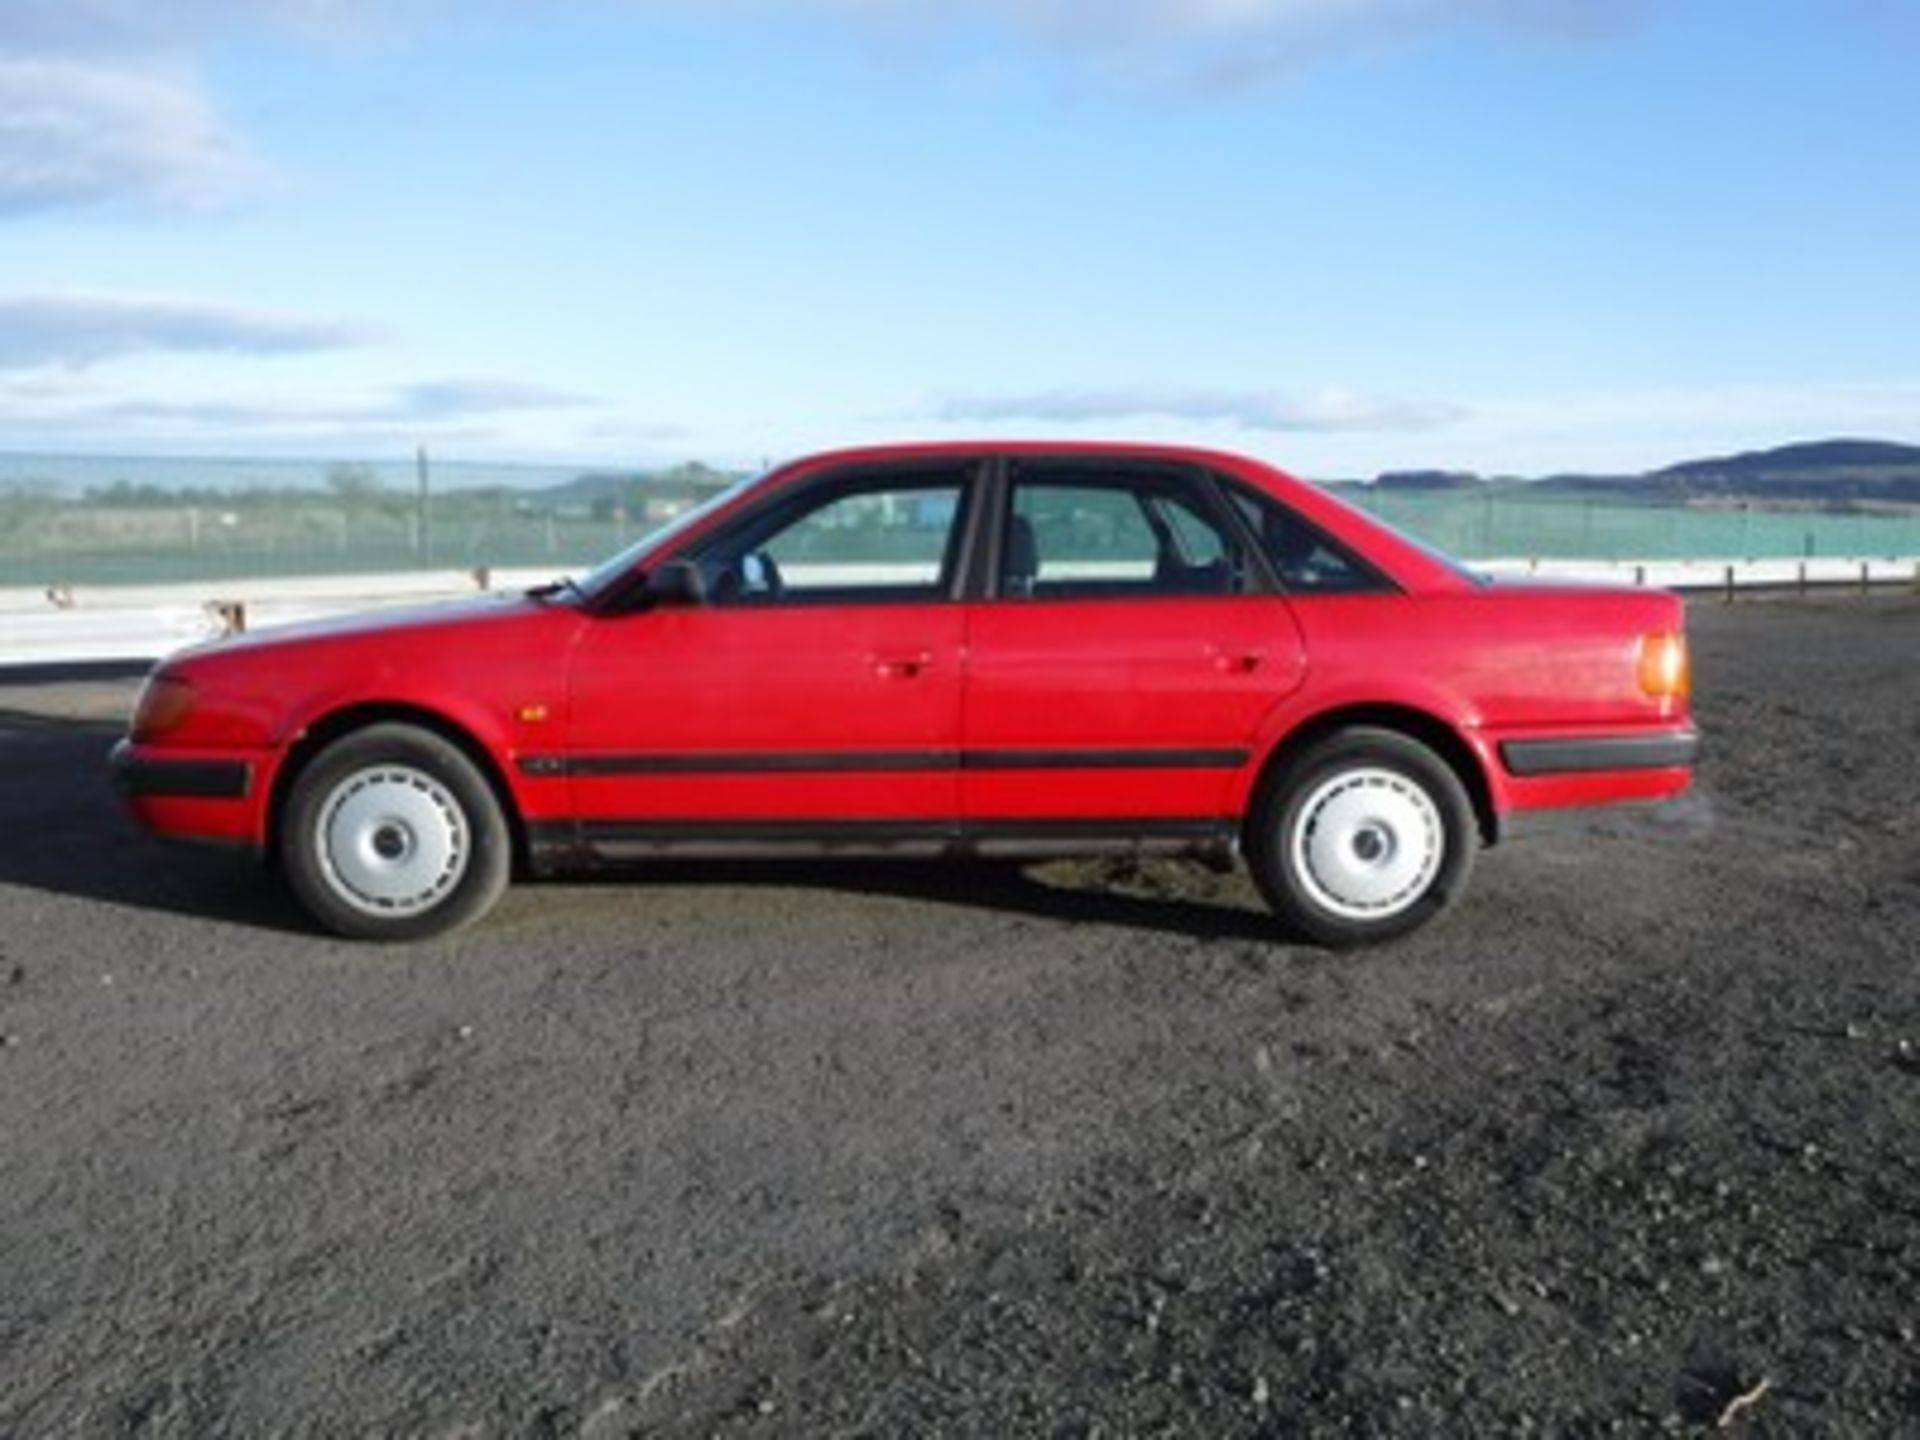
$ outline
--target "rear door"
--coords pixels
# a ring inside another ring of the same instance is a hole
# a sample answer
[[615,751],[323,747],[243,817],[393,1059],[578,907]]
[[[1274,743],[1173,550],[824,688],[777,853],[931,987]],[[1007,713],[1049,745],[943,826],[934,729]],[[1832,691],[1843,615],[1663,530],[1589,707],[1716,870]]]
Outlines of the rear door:
[[972,607],[968,624],[969,672],[962,717],[962,806],[969,821],[1042,820],[1101,822],[1211,820],[1226,814],[1233,781],[1253,759],[1251,747],[1262,718],[1304,676],[1303,646],[1285,601],[1269,590],[1211,479],[1189,467],[1122,460],[1026,459],[1011,463],[997,501],[986,597]]

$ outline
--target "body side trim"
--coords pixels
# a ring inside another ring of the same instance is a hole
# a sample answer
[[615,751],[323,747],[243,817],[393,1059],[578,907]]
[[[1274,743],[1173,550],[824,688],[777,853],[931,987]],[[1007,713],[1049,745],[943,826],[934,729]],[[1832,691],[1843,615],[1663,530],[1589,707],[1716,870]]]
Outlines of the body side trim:
[[253,766],[244,760],[180,759],[137,755],[129,742],[123,741],[112,751],[111,764],[116,783],[124,795],[238,800],[246,798],[252,789]]
[[1698,753],[1699,737],[1696,730],[1640,736],[1612,736],[1500,741],[1499,752],[1509,773],[1522,777],[1627,770],[1661,769],[1692,766]]
[[546,778],[558,776],[593,777],[640,775],[776,774],[962,770],[973,771],[1079,769],[1238,769],[1248,762],[1251,752],[1243,749],[1171,748],[1165,749],[1054,750],[1031,749],[796,752],[666,752],[576,756],[524,755],[515,762],[522,775]]

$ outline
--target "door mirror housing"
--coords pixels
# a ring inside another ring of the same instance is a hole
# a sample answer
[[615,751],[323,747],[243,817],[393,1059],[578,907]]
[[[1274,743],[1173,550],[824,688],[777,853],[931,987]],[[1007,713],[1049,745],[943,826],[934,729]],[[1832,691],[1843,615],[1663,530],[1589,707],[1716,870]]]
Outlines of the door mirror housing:
[[705,576],[697,562],[682,557],[663,561],[647,573],[644,593],[649,601],[660,606],[699,606],[707,603],[708,595]]

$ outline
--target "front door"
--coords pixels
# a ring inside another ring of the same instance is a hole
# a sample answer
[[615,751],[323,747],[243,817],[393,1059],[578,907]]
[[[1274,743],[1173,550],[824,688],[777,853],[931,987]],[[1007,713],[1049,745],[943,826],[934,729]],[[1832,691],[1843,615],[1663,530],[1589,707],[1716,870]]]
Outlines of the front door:
[[707,600],[598,619],[579,642],[571,666],[568,770],[583,839],[603,850],[745,846],[787,839],[802,845],[915,843],[959,814],[956,768],[966,610],[953,598],[962,521],[975,489],[969,467],[954,465],[816,477],[731,523],[684,554],[701,568]]

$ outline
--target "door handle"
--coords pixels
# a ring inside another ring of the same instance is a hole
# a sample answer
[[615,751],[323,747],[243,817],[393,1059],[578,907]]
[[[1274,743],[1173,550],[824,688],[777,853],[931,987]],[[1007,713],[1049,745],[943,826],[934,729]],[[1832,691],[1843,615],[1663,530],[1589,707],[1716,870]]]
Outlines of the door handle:
[[1219,671],[1228,674],[1250,674],[1258,669],[1264,658],[1264,651],[1253,650],[1249,651],[1215,651],[1213,658],[1214,667]]
[[876,654],[870,658],[873,671],[884,679],[911,679],[917,677],[930,667],[933,661],[932,652],[924,651],[902,654]]

